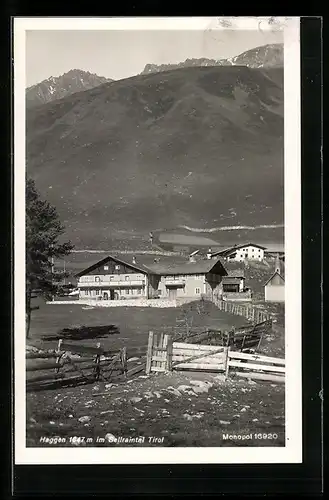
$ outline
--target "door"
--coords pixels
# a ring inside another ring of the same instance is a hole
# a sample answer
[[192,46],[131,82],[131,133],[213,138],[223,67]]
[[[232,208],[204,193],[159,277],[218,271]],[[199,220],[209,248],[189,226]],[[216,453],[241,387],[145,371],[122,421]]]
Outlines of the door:
[[175,300],[177,297],[177,289],[175,288],[169,288],[169,299],[171,300]]
[[115,298],[115,294],[114,290],[111,289],[110,292],[110,300],[114,300]]
[[108,293],[106,292],[104,292],[103,298],[104,300],[108,300]]

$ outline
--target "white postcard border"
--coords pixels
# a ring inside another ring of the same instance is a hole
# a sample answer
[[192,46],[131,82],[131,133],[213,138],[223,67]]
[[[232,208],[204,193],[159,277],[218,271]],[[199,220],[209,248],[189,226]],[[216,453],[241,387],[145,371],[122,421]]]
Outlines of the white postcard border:
[[25,31],[30,30],[42,30],[157,29],[199,29],[203,30],[248,29],[272,29],[266,17],[229,18],[131,18],[14,18],[14,243],[14,380],[15,384],[14,405],[14,452],[15,464],[117,464],[186,463],[216,463],[221,464],[246,463],[302,463],[301,311],[301,180],[300,157],[300,60],[299,17],[275,18],[277,27],[284,30],[284,96],[285,148],[284,152],[285,170],[285,248],[286,270],[285,278],[286,300],[285,342],[286,346],[286,440],[285,447],[249,447],[147,448],[138,447],[126,448],[111,447],[107,448],[26,448],[25,348],[25,133]]

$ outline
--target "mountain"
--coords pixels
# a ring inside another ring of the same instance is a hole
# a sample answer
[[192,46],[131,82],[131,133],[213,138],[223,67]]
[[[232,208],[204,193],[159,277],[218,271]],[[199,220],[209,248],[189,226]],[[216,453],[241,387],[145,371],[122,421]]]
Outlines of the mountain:
[[56,206],[74,242],[84,247],[104,244],[115,235],[139,235],[158,228],[182,226],[207,229],[218,226],[283,224],[283,68],[255,69],[238,66],[214,66],[189,68],[133,77],[100,86],[27,111],[27,169],[43,195]]
[[77,69],[74,69],[58,77],[51,77],[41,82],[26,89],[26,104],[28,108],[30,107],[37,106],[71,95],[77,92],[91,89],[105,83],[114,81],[101,76]]
[[253,68],[258,68],[262,67],[266,68],[275,67],[283,67],[283,44],[268,44],[263,46],[258,47],[248,50],[237,56],[226,59],[209,59],[205,58],[193,59],[187,59],[183,62],[175,64],[164,64],[160,65],[152,64],[147,64],[141,74],[147,74],[165,71],[190,67],[217,66],[237,66],[241,65]]

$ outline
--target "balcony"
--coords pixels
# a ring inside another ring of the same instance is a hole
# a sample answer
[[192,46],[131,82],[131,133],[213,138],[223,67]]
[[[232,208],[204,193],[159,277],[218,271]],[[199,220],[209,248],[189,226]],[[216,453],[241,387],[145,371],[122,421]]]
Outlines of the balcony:
[[164,281],[165,285],[168,286],[185,286],[186,281],[185,280],[184,278],[174,277],[176,278],[166,278],[165,276]]
[[79,288],[114,288],[137,287],[141,287],[145,286],[146,282],[145,278],[140,280],[121,280],[87,281],[79,282],[78,285]]

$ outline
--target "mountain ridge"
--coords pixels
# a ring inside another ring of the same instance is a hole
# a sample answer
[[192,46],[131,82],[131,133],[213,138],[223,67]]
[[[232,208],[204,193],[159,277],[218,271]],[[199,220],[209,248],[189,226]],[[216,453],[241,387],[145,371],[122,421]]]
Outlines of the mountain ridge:
[[107,78],[85,71],[77,69],[73,69],[57,77],[50,76],[50,77],[36,84],[26,88],[26,102],[27,108],[38,106],[63,98],[78,92],[92,89],[102,84],[111,82],[115,80]]
[[164,64],[157,65],[157,64],[148,63],[140,74],[146,74],[190,67],[208,66],[222,66],[243,65],[252,68],[269,67],[283,67],[283,53],[284,47],[282,43],[278,43],[276,44],[267,44],[250,49],[236,56],[229,58],[220,59],[198,58],[187,58],[184,62]]

